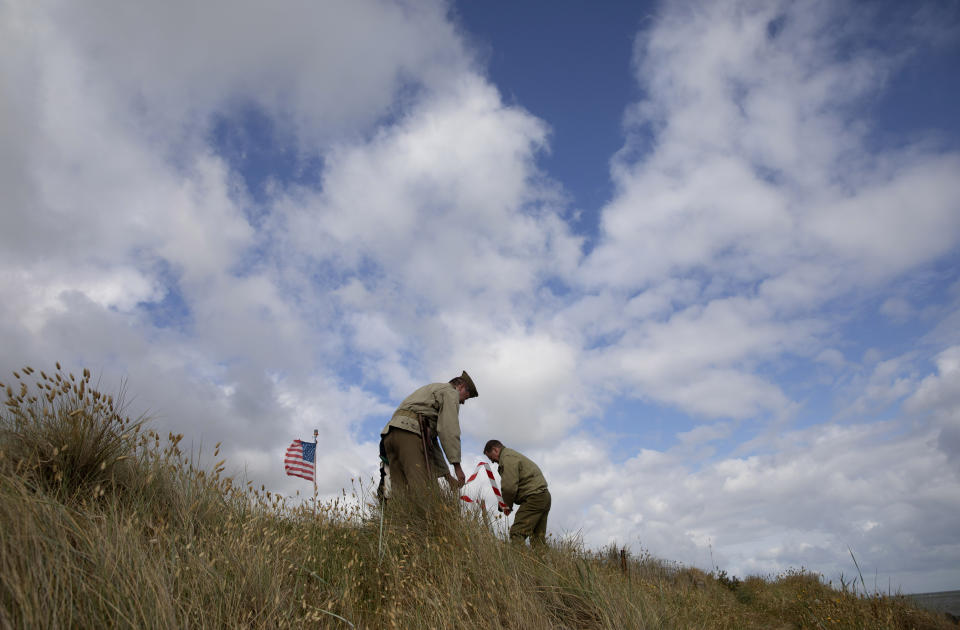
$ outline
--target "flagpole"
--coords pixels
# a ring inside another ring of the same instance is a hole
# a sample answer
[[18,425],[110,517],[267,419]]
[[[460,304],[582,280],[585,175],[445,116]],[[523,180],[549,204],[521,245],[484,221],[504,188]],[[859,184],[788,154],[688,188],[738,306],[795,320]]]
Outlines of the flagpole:
[[317,474],[318,456],[319,454],[317,448],[318,430],[314,428],[314,456],[313,479],[313,493],[314,515],[316,517],[317,505]]

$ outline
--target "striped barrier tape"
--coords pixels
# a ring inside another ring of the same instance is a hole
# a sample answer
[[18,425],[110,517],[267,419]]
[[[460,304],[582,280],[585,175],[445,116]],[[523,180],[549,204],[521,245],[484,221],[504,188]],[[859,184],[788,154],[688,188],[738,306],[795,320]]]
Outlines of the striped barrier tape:
[[[508,509],[508,506],[503,502],[501,493],[489,464],[481,461],[477,465],[475,472],[464,482],[464,487],[471,482],[475,480],[479,473],[481,468],[485,468],[493,491],[497,498],[499,507],[502,509]],[[470,503],[474,503],[474,500],[465,494],[462,494],[460,498],[464,501]]]

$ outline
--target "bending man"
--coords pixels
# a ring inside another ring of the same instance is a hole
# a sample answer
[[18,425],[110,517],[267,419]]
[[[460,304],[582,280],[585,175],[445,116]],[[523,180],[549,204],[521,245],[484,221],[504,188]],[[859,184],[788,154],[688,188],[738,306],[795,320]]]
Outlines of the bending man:
[[551,496],[547,488],[547,483],[539,467],[528,458],[516,451],[506,447],[498,440],[489,440],[484,448],[484,453],[492,462],[497,463],[501,481],[502,502],[508,506],[504,510],[505,515],[510,515],[514,503],[521,505],[517,512],[509,533],[511,542],[523,544],[529,536],[532,545],[544,545],[545,541],[548,514],[551,506]]
[[419,492],[430,487],[430,483],[436,484],[436,478],[444,477],[453,482],[444,454],[454,468],[457,483],[462,485],[466,478],[461,466],[459,406],[469,399],[478,396],[477,390],[470,376],[464,370],[461,376],[453,378],[447,383],[433,383],[419,388],[401,403],[381,433],[385,452],[390,468],[391,488],[399,492],[412,490]]

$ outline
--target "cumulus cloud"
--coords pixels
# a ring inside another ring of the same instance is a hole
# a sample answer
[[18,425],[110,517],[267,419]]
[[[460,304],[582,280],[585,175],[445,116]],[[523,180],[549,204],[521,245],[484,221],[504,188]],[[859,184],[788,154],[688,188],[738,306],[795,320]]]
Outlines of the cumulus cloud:
[[526,334],[518,330],[512,334],[501,331],[495,336],[491,330],[486,333],[482,342],[473,344],[469,352],[476,367],[472,372],[484,386],[484,396],[492,399],[483,405],[482,412],[466,430],[484,440],[508,434],[514,444],[535,444],[549,442],[558,434],[564,434],[577,425],[589,409],[585,408],[583,386],[577,378],[577,349],[565,342],[543,334]]
[[938,432],[936,443],[939,450],[947,459],[956,473],[960,475],[960,395],[960,346],[952,346],[941,352],[935,360],[937,370],[922,379],[916,389],[904,404],[905,410],[914,416],[917,423],[929,423],[932,429]]
[[197,121],[201,123],[212,112],[227,113],[238,104],[250,103],[267,111],[288,132],[290,140],[312,143],[357,134],[395,107],[397,91],[442,85],[458,75],[471,60],[445,17],[446,6],[436,1],[391,4],[374,1],[313,3],[295,0],[276,7],[253,2],[173,2],[145,5],[103,0],[82,8],[70,2],[45,2],[35,12],[69,41],[76,53],[129,115],[139,113],[156,120],[162,133]]
[[948,410],[960,405],[960,347],[953,346],[940,353],[936,358],[937,373],[925,377],[908,401],[906,407],[908,411],[937,410]]
[[[225,454],[278,448],[312,422],[340,447],[329,450],[330,484],[342,483],[372,436],[356,434],[358,426],[389,411],[379,397],[399,399],[424,380],[444,380],[479,361],[485,344],[498,340],[498,325],[521,326],[514,309],[531,304],[541,282],[574,266],[580,245],[562,219],[561,191],[535,168],[535,156],[546,147],[547,126],[526,111],[502,104],[498,91],[477,73],[441,2],[405,6],[368,2],[318,6],[294,3],[269,12],[255,4],[181,3],[136,7],[104,0],[81,11],[69,3],[9,3],[3,6],[3,130],[3,181],[9,184],[10,220],[3,234],[3,288],[16,298],[3,305],[3,327],[17,342],[3,359],[12,368],[27,361],[82,360],[114,382],[125,376],[137,393],[137,407],[152,411],[163,428],[194,433],[198,442],[224,441]],[[254,108],[272,121],[279,142],[292,143],[300,160],[319,155],[323,167],[318,182],[272,188],[265,207],[254,213],[250,184],[216,143],[216,125],[235,126],[245,108]],[[555,342],[567,373],[549,377],[538,392],[548,397],[572,380],[571,349]],[[285,488],[293,487],[273,466],[248,469]],[[525,359],[504,346],[488,363]],[[359,367],[360,383],[341,380],[344,364]],[[506,381],[489,378],[488,397],[496,401]],[[553,417],[576,423],[566,405],[557,403]],[[546,337],[531,335],[534,352]]]
[[[707,415],[741,417],[764,412],[789,413],[789,398],[757,370],[764,357],[827,351],[825,336],[840,323],[819,308],[890,280],[954,249],[960,237],[960,187],[955,176],[960,156],[923,145],[874,151],[867,126],[856,120],[856,106],[877,92],[898,62],[894,55],[857,44],[863,28],[845,6],[829,4],[678,3],[664,8],[656,23],[636,40],[636,72],[646,97],[626,115],[627,143],[612,163],[618,195],[603,209],[599,241],[580,270],[582,283],[604,289],[628,305],[624,319],[607,333],[623,332],[610,352],[640,394]],[[835,51],[845,45],[849,54],[839,62]],[[738,391],[737,403],[718,393]]]
[[[926,369],[921,351],[889,355],[874,348],[859,365],[838,342],[852,312],[864,307],[863,298],[957,248],[960,192],[954,177],[958,156],[927,143],[878,151],[870,129],[854,116],[858,106],[878,92],[901,60],[876,48],[858,46],[864,27],[840,5],[678,3],[664,7],[656,22],[637,41],[637,75],[646,97],[626,114],[627,143],[612,164],[618,193],[602,213],[599,240],[576,273],[587,294],[563,311],[593,345],[583,369],[621,395],[663,403],[706,418],[775,418],[780,429],[803,408],[784,388],[776,367],[791,358],[830,366],[838,424],[821,423],[782,435],[761,430],[756,440],[740,442],[742,450],[761,454],[732,458],[689,447],[723,438],[729,424],[705,424],[676,436],[680,444],[667,451],[646,450],[618,466],[613,453],[596,442],[588,464],[566,456],[584,450],[581,442],[567,442],[542,455],[559,483],[565,518],[597,545],[613,540],[669,550],[668,557],[706,567],[711,551],[721,565],[745,574],[816,563],[835,578],[843,570],[846,544],[867,551],[878,566],[900,566],[894,581],[933,585],[950,573],[953,560],[906,562],[918,527],[945,544],[949,559],[957,552],[944,518],[952,507],[939,501],[959,483],[948,456],[957,442],[952,421],[956,405],[942,403],[936,426],[915,425],[907,415],[886,424],[860,424],[856,420],[889,413],[904,399],[909,411],[948,397],[949,353],[937,358],[938,374],[920,378]],[[901,301],[884,305],[884,314],[903,315]],[[838,46],[849,54],[837,62]]]
[[[864,565],[876,568],[884,583],[911,583],[915,589],[934,588],[933,574],[948,575],[955,581],[958,549],[949,516],[959,507],[960,479],[950,471],[948,454],[939,451],[926,427],[905,434],[898,422],[843,426],[819,425],[781,435],[771,454],[736,458],[722,458],[698,468],[682,455],[682,447],[664,452],[644,450],[620,465],[609,464],[609,452],[600,444],[571,440],[538,460],[551,482],[556,517],[567,526],[566,535],[581,533],[590,545],[623,544],[708,570],[718,566],[736,575],[772,575],[788,569],[814,566],[830,580],[850,573],[848,545]],[[915,558],[921,540],[936,540],[944,557],[935,558],[933,553]],[[722,428],[708,431],[712,436],[723,435]]]
[[346,146],[331,153],[320,191],[289,202],[288,226],[294,245],[322,263],[331,259],[350,270],[369,265],[375,277],[389,269],[389,281],[426,306],[448,302],[451,294],[483,295],[484,300],[456,298],[453,302],[489,311],[510,305],[510,299],[533,290],[547,273],[558,273],[557,265],[571,265],[561,256],[576,250],[576,244],[550,204],[552,190],[538,187],[539,175],[532,159],[545,142],[544,124],[521,110],[504,107],[496,90],[475,75],[469,75],[434,100],[414,109],[402,122],[380,133],[367,144]]

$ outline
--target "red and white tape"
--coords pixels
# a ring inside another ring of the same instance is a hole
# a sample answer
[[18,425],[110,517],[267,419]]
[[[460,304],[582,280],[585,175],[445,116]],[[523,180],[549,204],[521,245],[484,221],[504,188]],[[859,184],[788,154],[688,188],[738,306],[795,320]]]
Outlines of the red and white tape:
[[[496,496],[501,509],[506,509],[509,507],[503,502],[501,492],[497,484],[493,473],[488,463],[480,461],[475,471],[464,483],[464,487],[468,484],[476,479],[479,473],[481,468],[485,468],[493,491]],[[464,501],[471,503],[476,501],[465,494],[462,494],[460,498]]]

